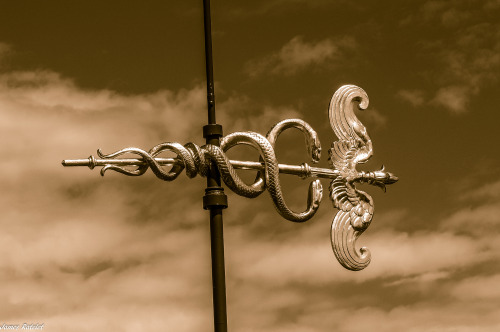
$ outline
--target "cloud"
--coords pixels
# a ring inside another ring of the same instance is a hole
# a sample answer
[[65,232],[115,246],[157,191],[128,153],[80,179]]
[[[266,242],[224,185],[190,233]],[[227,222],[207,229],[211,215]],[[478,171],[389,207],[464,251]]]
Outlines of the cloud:
[[460,11],[454,8],[450,8],[452,9],[448,9],[442,14],[441,19],[441,21],[444,26],[451,27],[456,26],[461,23],[468,19],[470,15],[470,13],[464,11]]
[[[50,71],[27,71],[0,74],[0,137],[3,142],[0,179],[5,194],[1,201],[0,266],[1,296],[0,311],[8,322],[39,321],[52,331],[151,330],[202,331],[212,324],[210,258],[207,213],[201,209],[204,178],[187,179],[183,174],[171,184],[160,181],[150,173],[138,178],[109,173],[103,178],[86,168],[62,169],[60,159],[85,157],[99,147],[107,152],[134,145],[146,149],[165,140],[204,143],[199,129],[205,123],[205,91],[202,85],[178,91],[164,90],[149,94],[127,95],[112,91],[83,89],[69,79]],[[335,260],[330,243],[330,224],[335,212],[326,196],[316,218],[303,225],[282,221],[265,194],[251,201],[229,193],[231,208],[225,211],[225,236],[230,329],[237,331],[354,331],[380,326],[382,331],[437,331],[495,330],[498,326],[498,306],[481,307],[481,299],[496,300],[484,290],[498,281],[491,268],[498,259],[498,232],[493,232],[498,212],[498,181],[491,184],[470,189],[470,195],[478,195],[472,209],[459,198],[457,209],[424,222],[402,209],[377,213],[374,222],[358,241],[372,250],[372,264],[360,274],[344,270]],[[227,131],[248,130],[266,132],[273,123],[287,117],[300,117],[300,111],[287,105],[275,106],[257,104],[244,95],[235,94],[218,102],[218,118]],[[305,205],[308,182],[294,178],[292,189],[286,191],[286,200],[299,209]],[[419,224],[434,224],[430,228],[413,232],[403,231],[398,225],[409,219]],[[488,275],[480,266],[489,266]]]
[[225,130],[228,132],[241,131],[253,131],[265,134],[275,123],[288,118],[300,118],[301,114],[297,109],[292,106],[279,106],[275,107],[268,105],[262,105],[257,103],[246,96],[238,95],[232,95],[228,98],[218,103],[217,109],[220,114],[218,117],[220,123],[224,123]]
[[376,109],[372,108],[366,112],[363,112],[362,119],[366,119],[366,123],[372,128],[377,129],[382,128],[386,125],[387,121],[387,117],[380,112]]
[[477,200],[488,199],[488,198],[492,199],[496,199],[500,198],[500,181],[492,181],[494,182],[487,183],[479,187],[480,188],[470,189],[463,193],[460,199],[465,200]]
[[420,20],[423,20],[427,22],[437,22],[446,27],[454,27],[466,21],[471,18],[472,14],[470,10],[466,10],[468,0],[455,1],[451,7],[449,2],[445,0],[431,0],[423,3],[419,9],[415,12],[402,19],[401,23],[404,25],[408,24],[412,24]]
[[[266,222],[274,217],[264,212],[256,213],[244,229],[227,228],[227,248],[235,248],[226,255],[232,276],[229,288],[230,299],[236,309],[233,324],[243,331],[299,331],[303,330],[320,331],[357,331],[377,326],[379,331],[490,331],[499,327],[497,305],[484,305],[485,301],[496,302],[497,292],[488,293],[487,289],[498,282],[498,274],[490,275],[498,258],[500,238],[494,228],[498,214],[498,194],[495,184],[472,189],[471,193],[481,193],[480,206],[473,210],[464,205],[456,211],[426,222],[436,224],[431,229],[411,232],[400,231],[397,225],[410,217],[410,213],[400,210],[376,215],[374,222],[358,240],[358,246],[366,246],[372,251],[372,263],[360,273],[343,270],[335,261],[329,245],[329,224],[335,211],[326,202],[311,224],[295,225]],[[251,230],[262,222],[268,232],[255,237]],[[251,318],[256,316],[262,317],[257,322]],[[424,221],[412,220],[420,225]]]
[[246,66],[246,71],[252,78],[266,73],[287,75],[288,76],[293,75],[308,68],[321,65],[327,62],[332,62],[337,59],[344,50],[355,48],[355,42],[352,38],[345,37],[336,41],[330,39],[326,39],[316,42],[310,42],[304,41],[302,36],[296,36],[288,42],[277,52],[264,58],[248,62]]
[[500,281],[500,275],[496,274],[498,275],[475,277],[467,278],[461,281],[454,286],[452,290],[452,295],[461,300],[470,301],[498,301],[500,298],[500,291],[497,286]]
[[[430,104],[439,106],[454,114],[459,114],[469,112],[472,99],[480,93],[483,88],[492,84],[500,79],[500,25],[495,15],[500,8],[494,1],[487,2],[482,6],[471,7],[469,1],[464,0],[450,2],[446,1],[428,1],[422,5],[420,9],[402,20],[403,25],[427,26],[434,24],[440,25],[441,37],[421,41],[422,52],[432,53],[434,58],[438,59],[434,64],[437,68],[429,77],[436,83],[435,96],[429,99]],[[415,106],[422,104],[424,96],[409,90],[402,90],[398,95]]]
[[[235,313],[238,317],[238,330],[249,331],[257,329],[261,331],[329,331],[333,328],[337,331],[356,331],[369,330],[377,325],[377,331],[387,332],[410,331],[493,331],[500,326],[497,316],[499,312],[498,307],[493,305],[485,306],[479,301],[463,301],[447,294],[447,284],[440,284],[427,290],[424,297],[418,296],[416,292],[410,291],[399,295],[404,304],[394,305],[388,302],[394,293],[401,291],[396,287],[374,290],[375,284],[365,285],[343,284],[343,287],[334,288],[329,284],[317,289],[303,289],[297,284],[285,290],[278,287],[262,290],[256,289],[255,293],[249,293],[251,298],[259,298],[260,302],[245,306],[239,304]],[[272,307],[267,306],[271,301],[261,301],[270,294],[276,301]],[[440,299],[425,300],[433,295]],[[279,311],[278,316],[270,314]],[[440,291],[440,286],[446,289]],[[260,319],[250,319],[256,316]],[[355,293],[355,296],[346,294]],[[244,283],[240,287],[245,288]]]
[[402,99],[410,103],[413,107],[417,107],[421,106],[424,102],[425,101],[424,96],[424,92],[420,90],[407,90],[403,89],[398,91],[397,95]]
[[484,4],[484,8],[488,10],[494,10],[500,8],[500,1],[498,0],[489,0]]
[[[146,150],[165,140],[178,140],[184,143],[199,136],[199,129],[205,118],[196,114],[204,113],[206,100],[202,86],[176,92],[166,91],[141,95],[123,95],[113,91],[81,89],[72,80],[50,71],[7,72],[0,75],[0,104],[2,152],[11,158],[2,158],[0,179],[5,194],[0,204],[3,211],[0,223],[2,227],[0,250],[0,280],[9,286],[0,291],[5,300],[1,305],[4,321],[19,322],[37,320],[53,331],[75,330],[88,331],[107,329],[122,330],[125,325],[155,329],[161,326],[178,325],[180,330],[188,331],[199,330],[210,321],[210,314],[204,310],[203,300],[210,297],[209,256],[201,249],[198,253],[191,243],[208,243],[201,228],[193,231],[183,230],[198,215],[187,212],[181,220],[156,207],[164,205],[165,199],[180,207],[188,203],[176,197],[188,188],[183,188],[182,183],[171,186],[147,175],[139,182],[114,174],[108,174],[103,178],[88,169],[64,169],[60,164],[61,159],[86,157],[100,147],[109,152],[128,146],[136,146]],[[198,266],[208,272],[191,273]],[[204,285],[208,288],[192,288],[194,284]],[[178,249],[183,251],[181,255],[172,255]],[[172,265],[179,274],[168,270]],[[188,197],[198,197],[189,191]],[[192,205],[199,203],[193,198]]]
[[437,92],[433,102],[439,104],[454,113],[462,113],[468,110],[468,104],[471,98],[478,93],[483,86],[500,78],[497,74],[500,68],[500,48],[499,33],[500,25],[496,23],[486,23],[469,26],[465,29],[457,39],[456,44],[442,51],[442,57],[445,63],[444,70],[444,82],[452,84],[440,88]]
[[423,285],[436,282],[436,281],[448,278],[451,274],[449,272],[439,271],[437,272],[433,272],[421,273],[414,276],[408,277],[403,277],[391,282],[386,283],[387,286],[394,286],[401,285],[407,283],[414,285]]
[[[200,129],[206,120],[206,92],[202,85],[178,91],[163,90],[148,94],[126,95],[114,91],[83,89],[71,80],[49,70],[0,73],[0,136],[3,154],[9,158],[2,158],[0,180],[5,194],[0,202],[2,232],[0,236],[0,281],[10,286],[1,288],[3,319],[15,322],[38,320],[54,331],[74,330],[81,331],[137,329],[159,330],[172,325],[179,331],[199,331],[211,323],[210,247],[206,220],[209,215],[200,208],[205,180],[200,178],[189,180],[183,174],[173,183],[164,183],[150,173],[136,179],[110,173],[102,179],[96,170],[91,171],[87,168],[62,168],[61,159],[84,158],[100,147],[107,153],[130,146],[148,149],[162,141],[195,142],[203,145]],[[251,129],[266,132],[273,123],[289,116],[298,116],[299,112],[293,108],[251,104],[248,97],[235,95],[218,103],[220,120],[228,130]]]
[[442,221],[441,225],[442,229],[447,229],[468,234],[474,238],[482,238],[486,245],[491,243],[497,241],[495,236],[500,229],[500,205],[498,204],[500,200],[500,190],[499,181],[484,185],[478,188],[470,190],[459,198],[465,206],[453,213]]
[[432,103],[442,106],[446,108],[453,113],[458,114],[463,113],[467,111],[467,107],[470,99],[470,92],[468,87],[464,86],[449,86],[447,87],[441,88],[437,91],[436,95],[432,101]]
[[[484,252],[484,244],[479,243],[472,238],[453,234],[449,232],[424,232],[413,234],[408,234],[403,232],[385,231],[374,234],[367,233],[358,240],[359,246],[366,246],[372,250],[372,261],[369,267],[361,273],[357,274],[341,269],[339,265],[333,262],[334,258],[329,245],[328,226],[323,224],[323,237],[313,236],[307,237],[302,233],[279,244],[241,238],[240,243],[252,243],[251,247],[240,246],[235,264],[239,265],[239,276],[242,280],[255,279],[278,286],[297,283],[314,285],[327,283],[331,280],[347,282],[351,280],[362,282],[380,278],[409,278],[421,283],[430,282],[447,275],[447,271],[454,271],[468,265],[473,265],[497,257],[493,250]],[[302,263],[297,267],[297,261]]]

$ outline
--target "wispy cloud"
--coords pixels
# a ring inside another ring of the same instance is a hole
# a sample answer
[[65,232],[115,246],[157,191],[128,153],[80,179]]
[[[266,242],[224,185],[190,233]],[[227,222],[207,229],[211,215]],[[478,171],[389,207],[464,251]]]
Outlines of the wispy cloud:
[[302,36],[296,36],[288,42],[277,52],[266,57],[249,62],[246,66],[246,72],[252,77],[260,76],[265,73],[288,75],[293,75],[308,68],[324,64],[337,58],[345,49],[353,49],[356,44],[354,40],[346,37],[335,41],[331,39],[326,39],[316,42],[306,42]]
[[424,92],[420,90],[407,90],[403,89],[398,91],[398,96],[402,99],[410,103],[413,107],[417,107],[423,105],[425,100],[424,97]]
[[471,92],[467,86],[447,86],[438,90],[435,97],[431,102],[435,104],[446,108],[450,111],[456,114],[463,113],[467,111],[467,107],[471,96]]
[[459,199],[468,200],[474,200],[495,199],[500,199],[500,181],[493,181],[493,182],[485,184],[479,187],[480,188],[470,189],[462,194]]
[[270,129],[272,125],[286,118],[301,118],[300,112],[292,106],[281,106],[275,107],[260,104],[243,95],[232,95],[218,104],[218,113],[220,110],[220,123],[224,123],[227,131],[255,131],[264,134]]
[[497,286],[500,281],[500,274],[496,274],[498,275],[475,277],[467,278],[461,281],[454,286],[452,290],[452,294],[459,299],[468,301],[472,300],[481,301],[486,301],[491,300],[496,301],[500,300],[500,290]]
[[452,4],[445,0],[431,0],[423,3],[418,10],[402,19],[401,24],[413,24],[419,20],[434,21],[448,27],[455,26],[464,22],[472,16],[471,12],[464,10],[467,3],[467,1],[456,1]]
[[467,109],[467,104],[472,97],[477,94],[485,84],[499,79],[500,63],[500,25],[495,23],[490,24],[486,23],[471,26],[465,29],[457,39],[455,45],[442,51],[442,57],[445,61],[443,83],[447,85],[437,91],[436,95],[433,102],[440,104],[455,113],[465,112]]
[[[473,97],[479,94],[484,87],[500,79],[500,25],[496,19],[500,8],[495,1],[490,1],[481,6],[475,6],[471,8],[469,0],[453,1],[428,1],[421,6],[420,10],[402,20],[402,24],[421,25],[440,24],[444,34],[438,39],[422,41],[422,45],[426,45],[423,52],[434,52],[438,60],[434,65],[439,68],[431,75],[436,85],[436,93],[428,102],[446,109],[455,114],[464,113],[470,110],[470,102]],[[398,95],[414,105],[423,103],[422,96],[415,95],[408,90],[403,90]]]

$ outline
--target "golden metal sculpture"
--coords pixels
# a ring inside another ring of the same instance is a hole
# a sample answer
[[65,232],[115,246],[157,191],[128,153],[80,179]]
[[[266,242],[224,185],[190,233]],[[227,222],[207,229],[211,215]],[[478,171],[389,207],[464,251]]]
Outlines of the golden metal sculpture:
[[[312,167],[305,163],[298,165],[286,165],[278,163],[274,150],[276,140],[283,131],[293,127],[302,131],[306,139],[306,144],[312,163],[317,163],[321,155],[321,145],[317,134],[309,124],[299,119],[286,119],[274,125],[265,137],[255,132],[235,132],[220,139],[220,147],[208,144],[201,146],[191,143],[183,145],[174,142],[160,143],[148,151],[137,148],[128,148],[109,154],[104,154],[98,149],[98,158],[91,156],[87,159],[63,160],[63,166],[87,166],[92,169],[97,166],[102,166],[101,175],[110,170],[131,176],[138,176],[143,174],[150,168],[157,177],[166,181],[173,181],[184,169],[187,176],[191,178],[197,175],[206,176],[213,165],[217,167],[223,181],[235,193],[242,196],[252,198],[256,197],[267,189],[279,214],[286,219],[295,222],[305,222],[315,215],[321,201],[323,190],[320,181],[316,179],[310,183],[306,210],[299,212],[292,211],[284,201],[278,173],[297,174],[303,178],[315,177],[332,179],[330,186],[330,194],[334,207],[339,209],[332,223],[331,237],[333,250],[338,261],[346,268],[352,270],[361,270],[369,264],[371,256],[367,248],[356,249],[356,241],[359,236],[369,225],[373,217],[373,200],[366,192],[356,189],[355,183],[366,183],[378,186],[385,190],[385,185],[394,183],[399,179],[384,169],[372,172],[356,171],[357,164],[366,162],[373,154],[372,143],[364,127],[354,114],[354,102],[359,102],[359,109],[367,109],[369,99],[363,89],[353,85],[345,85],[336,91],[331,100],[329,112],[330,123],[339,140],[333,143],[329,153],[329,159],[332,169]],[[251,146],[258,151],[261,157],[259,162],[229,160],[225,153],[234,146],[242,144]],[[248,185],[238,175],[234,169],[247,169],[259,170],[254,183]],[[167,151],[177,154],[176,158],[159,158],[160,153]],[[126,154],[136,154],[139,158],[117,158]]]
[[329,160],[332,167],[340,173],[330,184],[330,196],[335,207],[339,209],[332,223],[331,237],[333,250],[339,262],[349,270],[361,270],[369,264],[371,257],[370,251],[366,247],[362,247],[359,252],[355,246],[356,239],[369,225],[373,217],[374,207],[372,198],[366,192],[356,189],[355,183],[366,183],[378,186],[385,190],[385,185],[395,183],[399,179],[391,173],[385,171],[384,167],[378,171],[370,172],[356,171],[357,164],[366,162],[371,158],[373,151],[372,141],[368,135],[366,129],[354,114],[354,101],[359,101],[359,109],[367,109],[369,101],[368,97],[363,89],[353,85],[345,85],[336,91],[331,101],[329,111],[330,124],[339,140],[333,143],[329,153]]

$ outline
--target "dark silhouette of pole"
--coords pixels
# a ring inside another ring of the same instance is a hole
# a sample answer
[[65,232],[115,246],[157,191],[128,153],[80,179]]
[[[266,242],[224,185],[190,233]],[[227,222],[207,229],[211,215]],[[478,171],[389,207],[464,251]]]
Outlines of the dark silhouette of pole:
[[[203,208],[210,210],[210,224],[212,269],[213,297],[214,328],[215,332],[227,332],[226,290],[225,281],[224,252],[222,210],[227,207],[227,197],[224,193],[221,183],[220,175],[215,164],[213,164],[207,177],[207,186],[203,200]],[[203,135],[206,140],[206,144],[210,144],[219,146],[222,135],[222,125],[216,124],[212,50],[210,6],[210,0],[204,0],[204,21],[205,43],[206,74],[207,88],[208,124],[203,127]]]

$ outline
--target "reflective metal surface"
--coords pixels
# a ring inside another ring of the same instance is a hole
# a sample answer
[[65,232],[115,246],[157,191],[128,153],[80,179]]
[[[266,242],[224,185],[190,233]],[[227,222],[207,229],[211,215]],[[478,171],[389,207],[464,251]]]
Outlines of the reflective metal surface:
[[339,171],[339,175],[330,183],[330,194],[334,207],[339,209],[332,223],[331,237],[333,250],[339,262],[346,268],[352,270],[360,270],[366,267],[371,259],[371,252],[364,246],[358,251],[356,247],[356,240],[368,227],[373,217],[374,207],[372,198],[366,192],[356,189],[355,183],[366,183],[378,186],[385,190],[385,185],[394,183],[399,179],[391,173],[385,171],[384,166],[380,171],[370,172],[358,172],[356,168],[357,164],[367,162],[373,153],[372,141],[368,135],[366,129],[354,114],[354,102],[359,102],[359,110],[367,109],[369,101],[368,97],[364,90],[354,85],[346,85],[337,90],[331,100],[329,111],[330,124],[339,140],[333,143],[329,153],[329,161],[333,168]]
[[[396,182],[398,178],[384,169],[371,172],[357,171],[356,166],[369,160],[373,153],[372,143],[364,126],[354,114],[355,103],[359,101],[359,109],[366,109],[368,105],[368,97],[360,87],[346,84],[336,91],[331,100],[329,112],[330,123],[339,140],[333,143],[329,153],[330,169],[312,167],[305,163],[301,165],[287,165],[278,163],[274,150],[277,138],[285,129],[296,128],[303,133],[312,163],[317,163],[321,155],[321,145],[317,134],[309,124],[299,119],[286,119],[274,125],[265,137],[255,132],[235,132],[222,138],[219,146],[209,144],[201,146],[191,143],[183,145],[174,142],[160,143],[148,151],[136,148],[128,148],[109,154],[105,154],[98,150],[98,158],[91,156],[87,159],[63,160],[63,166],[87,166],[91,169],[102,166],[101,175],[110,170],[131,176],[143,175],[149,168],[161,180],[172,181],[185,169],[187,176],[191,178],[197,175],[207,176],[210,167],[217,167],[224,183],[236,194],[251,198],[256,197],[267,189],[277,210],[285,219],[296,222],[308,221],[316,213],[322,198],[323,190],[320,181],[316,179],[310,183],[307,200],[307,208],[300,212],[292,211],[284,200],[278,173],[294,174],[306,178],[312,177],[332,179],[330,186],[330,196],[334,206],[339,209],[332,222],[331,237],[333,250],[338,261],[346,268],[352,270],[361,270],[369,264],[371,256],[367,248],[356,249],[356,241],[359,236],[369,225],[373,217],[374,205],[370,195],[356,188],[356,183],[366,183],[380,187],[385,191],[385,186]],[[225,153],[233,147],[241,144],[252,146],[260,155],[260,162],[229,160]],[[246,184],[238,175],[234,169],[255,170],[259,171],[254,183]],[[160,158],[160,154],[166,151],[176,153],[176,158]],[[118,158],[127,154],[136,154],[138,158]]]
[[[126,166],[138,166],[148,164],[144,160],[136,158],[103,159],[95,158],[93,155],[88,158],[82,159],[63,160],[62,164],[67,167],[82,166],[86,166],[92,169],[96,167],[109,165]],[[336,178],[339,172],[336,170],[314,167],[312,167],[306,163],[302,163],[301,165],[296,165],[278,164],[279,172],[281,173],[299,176],[303,178],[313,177],[331,179]],[[236,169],[249,170],[263,170],[265,166],[264,162],[241,161],[237,160],[229,160],[230,164]],[[166,158],[154,157],[157,163],[162,166],[171,166],[174,164],[183,164],[181,160],[177,158]]]

